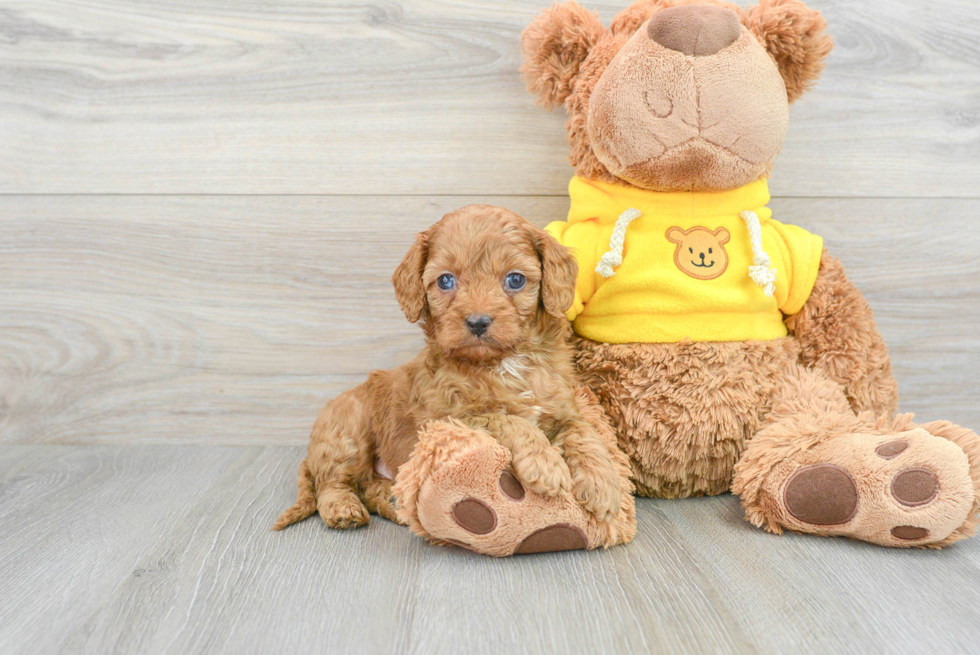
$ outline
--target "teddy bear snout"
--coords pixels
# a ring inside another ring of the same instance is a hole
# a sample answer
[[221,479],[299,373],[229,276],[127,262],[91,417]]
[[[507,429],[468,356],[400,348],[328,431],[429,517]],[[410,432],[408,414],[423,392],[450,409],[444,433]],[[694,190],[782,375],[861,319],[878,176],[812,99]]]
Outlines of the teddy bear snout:
[[655,14],[648,23],[647,34],[651,40],[665,47],[682,53],[689,56],[711,56],[738,40],[741,34],[741,24],[735,11],[721,7],[708,5],[688,5],[663,9]]

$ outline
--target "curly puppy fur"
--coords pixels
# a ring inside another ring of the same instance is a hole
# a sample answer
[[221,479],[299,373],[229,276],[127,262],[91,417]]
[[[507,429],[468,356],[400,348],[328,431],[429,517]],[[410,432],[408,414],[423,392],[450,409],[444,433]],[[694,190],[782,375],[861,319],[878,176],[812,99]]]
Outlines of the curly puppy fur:
[[[396,470],[410,458],[420,426],[429,421],[507,415],[527,419],[554,445],[550,450],[529,447],[515,434],[496,435],[514,454],[514,467],[522,483],[547,497],[571,490],[578,501],[601,521],[612,521],[621,510],[621,483],[613,460],[594,427],[581,416],[575,398],[575,382],[564,310],[571,305],[577,266],[570,254],[546,233],[510,211],[493,206],[471,205],[452,212],[419,236],[392,278],[397,298],[409,322],[421,322],[427,345],[414,360],[396,369],[371,373],[365,383],[327,403],[313,429],[306,459],[299,468],[297,503],[281,515],[272,529],[279,530],[316,512],[332,528],[350,528],[367,523],[369,509],[394,520],[390,481],[379,475],[378,470]],[[467,323],[476,315],[491,319],[482,333]],[[522,273],[525,283],[517,290],[506,284],[511,273]],[[444,284],[449,274],[454,284]]]

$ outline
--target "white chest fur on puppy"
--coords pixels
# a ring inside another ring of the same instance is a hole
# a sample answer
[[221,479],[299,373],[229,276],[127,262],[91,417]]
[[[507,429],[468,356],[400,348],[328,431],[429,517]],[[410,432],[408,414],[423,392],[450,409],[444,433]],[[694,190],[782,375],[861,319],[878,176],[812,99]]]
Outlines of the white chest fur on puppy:
[[[529,385],[524,374],[531,368],[528,364],[526,355],[512,355],[501,360],[497,367],[497,371],[509,387],[520,387],[519,396],[531,403],[534,399],[534,391]],[[537,425],[543,411],[540,406],[529,404],[521,415],[528,420]]]

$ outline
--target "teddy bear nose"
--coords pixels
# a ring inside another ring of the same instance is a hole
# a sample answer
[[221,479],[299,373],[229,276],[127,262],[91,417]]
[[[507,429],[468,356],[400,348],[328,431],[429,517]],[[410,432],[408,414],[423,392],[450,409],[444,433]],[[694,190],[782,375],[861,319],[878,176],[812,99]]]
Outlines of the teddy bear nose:
[[741,24],[735,11],[721,7],[708,5],[688,5],[664,9],[656,13],[649,22],[647,30],[649,38],[665,47],[682,53],[689,56],[711,56],[736,41],[741,36]]

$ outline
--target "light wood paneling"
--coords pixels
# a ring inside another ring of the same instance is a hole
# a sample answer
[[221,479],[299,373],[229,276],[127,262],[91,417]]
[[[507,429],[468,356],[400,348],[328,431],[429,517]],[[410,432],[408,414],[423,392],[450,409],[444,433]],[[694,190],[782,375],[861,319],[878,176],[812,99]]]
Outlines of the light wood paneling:
[[[320,404],[362,380],[367,371],[401,364],[415,354],[422,343],[418,328],[406,322],[394,299],[388,278],[416,233],[456,206],[476,201],[507,205],[541,225],[567,211],[565,199],[524,197],[6,197],[0,201],[0,441],[10,443],[154,443],[247,444],[304,443]],[[856,200],[776,199],[772,204],[777,217],[821,233],[869,298],[892,352],[906,408],[926,419],[944,418],[979,428],[980,340],[974,326],[980,324],[980,232],[972,227],[980,200]]]
[[632,544],[607,550],[492,559],[457,549],[430,546],[404,528],[375,517],[366,528],[347,532],[329,531],[316,517],[276,534],[267,529],[280,510],[293,501],[294,470],[304,451],[299,447],[163,447],[9,446],[0,451],[0,650],[6,653],[271,653],[561,653],[971,652],[980,636],[973,609],[980,603],[980,541],[966,541],[942,552],[889,550],[839,539],[768,535],[743,521],[737,499],[730,496],[678,501],[638,501],[639,532]]
[[[316,0],[250,1],[214,0],[104,1],[6,0],[0,9],[0,145],[0,192],[71,193],[563,194],[569,173],[561,111],[550,115],[535,108],[518,75],[520,31],[551,0],[459,1],[408,0],[356,3]],[[974,0],[945,0],[941,7],[919,0],[858,3],[848,0],[811,0],[827,17],[838,42],[821,85],[793,108],[791,129],[775,172],[774,191],[785,196],[890,196],[977,197],[980,182],[980,43],[976,32],[980,7]],[[586,2],[608,22],[626,0]]]

